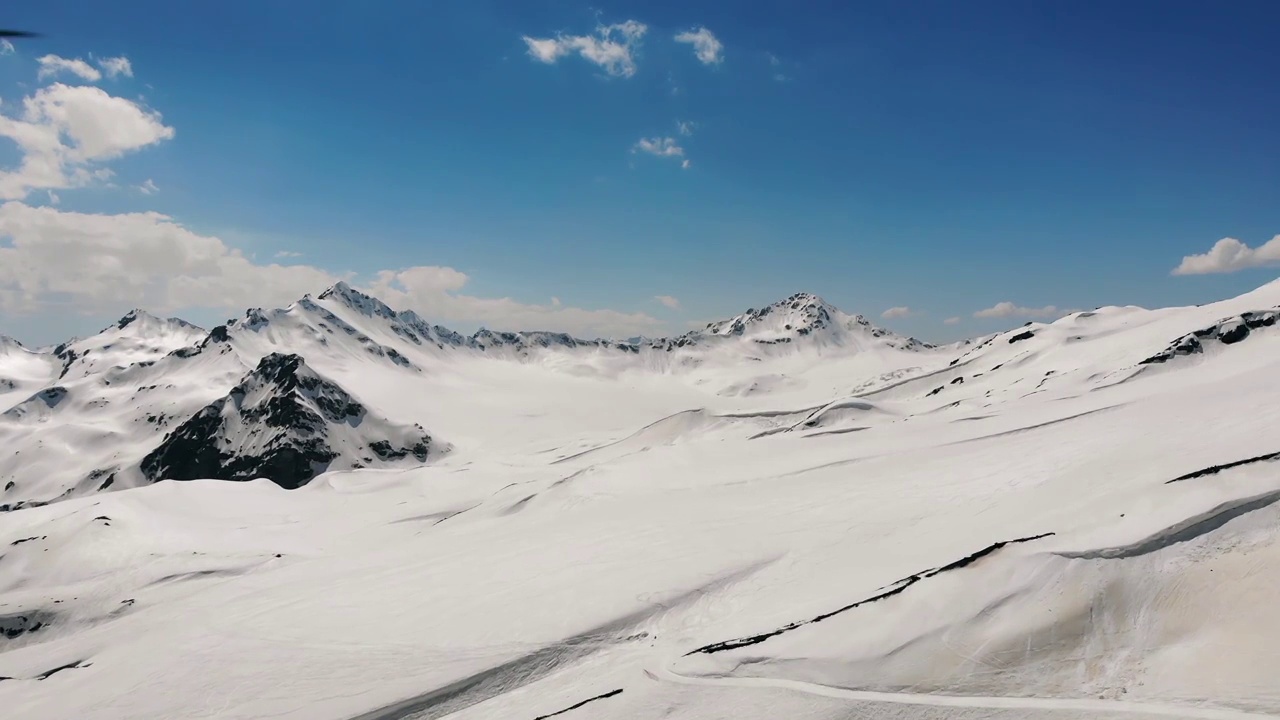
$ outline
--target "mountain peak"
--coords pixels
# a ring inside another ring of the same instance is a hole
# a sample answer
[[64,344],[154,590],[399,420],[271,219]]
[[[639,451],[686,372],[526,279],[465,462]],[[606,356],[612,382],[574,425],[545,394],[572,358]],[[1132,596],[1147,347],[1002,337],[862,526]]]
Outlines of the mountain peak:
[[367,316],[378,316],[390,319],[397,317],[397,312],[377,298],[355,289],[344,281],[339,281],[318,295],[317,300],[330,300]]
[[166,318],[161,318],[136,307],[124,315],[111,327],[106,328],[101,332],[108,332],[114,329],[121,330],[137,323],[141,323],[140,327],[167,326],[172,326],[184,328],[196,328],[193,324],[176,317]]
[[211,403],[166,435],[162,443],[141,461],[140,469],[149,481],[212,478],[241,481],[266,478],[285,488],[298,488],[328,469],[348,469],[406,461],[419,463],[448,450],[418,426],[399,425],[374,414],[336,383],[318,374],[297,354],[276,352],[266,355],[227,395]]

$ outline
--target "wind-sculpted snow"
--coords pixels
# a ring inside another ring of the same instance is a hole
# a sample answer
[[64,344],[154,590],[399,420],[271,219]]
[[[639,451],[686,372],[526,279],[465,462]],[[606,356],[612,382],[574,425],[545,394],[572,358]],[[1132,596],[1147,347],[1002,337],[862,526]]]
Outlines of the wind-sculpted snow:
[[814,624],[854,609],[890,598],[904,592],[918,583],[946,572],[963,568],[976,562],[996,552],[1009,545],[1031,542],[1052,536],[1054,533],[1043,533],[1038,535],[993,543],[977,551],[945,565],[910,575],[889,585],[879,593],[816,616],[810,619],[791,623],[774,630],[742,638],[718,642],[692,650],[688,654],[710,654],[735,650],[760,643],[801,627]]
[[[894,334],[805,293],[675,337],[588,341],[558,332],[483,330],[465,336],[343,284],[280,309],[255,308],[206,332],[134,313],[97,334],[45,350],[0,343],[0,511],[0,716],[101,720],[184,717],[420,720],[579,719],[1047,720],[1280,718],[1280,627],[1273,604],[1280,567],[1280,508],[1275,432],[1280,423],[1280,340],[1256,309],[1280,306],[1280,282],[1222,302],[1175,308],[1104,307],[936,348]],[[1211,326],[1196,360],[1141,364],[1157,349]]]

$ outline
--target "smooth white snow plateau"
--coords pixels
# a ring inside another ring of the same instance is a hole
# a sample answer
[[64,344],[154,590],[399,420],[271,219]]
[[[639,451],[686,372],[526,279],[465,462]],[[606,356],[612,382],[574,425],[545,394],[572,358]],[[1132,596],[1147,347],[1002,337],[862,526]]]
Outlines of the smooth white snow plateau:
[[896,335],[803,294],[673,339],[589,342],[554,333],[454,333],[341,285],[280,310],[255,310],[209,331],[135,311],[99,335],[40,351],[0,338],[0,717],[7,719],[298,719],[887,719],[1280,718],[1280,332],[1280,281],[1215,305],[1154,310],[1108,307],[940,348]]

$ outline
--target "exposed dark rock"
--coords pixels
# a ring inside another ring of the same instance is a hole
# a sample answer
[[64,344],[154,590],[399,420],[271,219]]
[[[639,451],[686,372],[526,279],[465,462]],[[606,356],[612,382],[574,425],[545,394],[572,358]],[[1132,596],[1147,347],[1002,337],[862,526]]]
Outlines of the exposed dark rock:
[[938,394],[944,390],[946,386],[940,386],[927,393],[926,397],[932,396]]
[[11,546],[15,546],[20,545],[24,543],[41,540],[47,539],[47,536],[33,536],[24,538],[11,542]]
[[52,613],[40,611],[33,611],[20,614],[0,615],[0,635],[7,639],[14,639],[25,634],[37,632],[43,628],[48,626],[54,617]]
[[1196,330],[1172,341],[1164,350],[1143,360],[1138,364],[1158,364],[1167,362],[1177,357],[1202,353],[1205,348],[1205,343],[1217,341],[1225,345],[1236,344],[1248,338],[1254,330],[1275,325],[1280,315],[1280,310],[1275,309],[1267,311],[1245,312],[1238,316],[1223,319],[1214,325]]
[[83,668],[91,665],[92,664],[82,660],[54,668],[38,675],[35,679],[40,680],[44,680],[59,672],[66,670]]
[[1011,337],[1008,342],[1012,344],[1032,338],[1036,335],[1031,331],[1024,331]]
[[98,469],[93,471],[88,475],[87,480],[91,482],[103,481],[96,490],[101,491],[107,489],[113,484],[116,478],[114,469]]
[[1053,533],[1044,533],[1039,535],[994,543],[978,551],[943,566],[923,571],[902,579],[884,588],[877,594],[807,620],[794,622],[772,631],[743,638],[714,643],[691,651],[685,655],[708,654],[727,651],[761,643],[771,638],[803,626],[820,622],[841,613],[900,594],[917,583],[940,574],[965,567],[1010,545],[1035,541],[1053,535]]
[[12,481],[7,482],[4,488],[5,491],[8,491],[12,489],[16,486],[16,482],[11,480]]
[[587,699],[558,711],[543,715],[536,716],[533,720],[544,720],[561,715],[580,708],[590,703],[613,697],[622,693],[624,689],[620,688]]
[[1280,460],[1280,452],[1274,452],[1241,460],[1213,466],[1182,475],[1166,482],[1168,484],[1197,478],[1215,474],[1233,468],[1250,464]]
[[[312,371],[299,356],[275,353],[264,357],[255,369],[224,397],[210,404],[166,435],[164,441],[141,461],[143,475],[154,482],[163,479],[186,480],[209,478],[239,481],[266,478],[285,488],[298,488],[329,467],[340,456],[331,441],[335,432],[350,433],[362,428],[369,413],[342,388]],[[365,443],[385,461],[411,456],[425,462],[434,443],[421,427],[403,428],[378,420],[376,426],[400,439],[381,438]]]

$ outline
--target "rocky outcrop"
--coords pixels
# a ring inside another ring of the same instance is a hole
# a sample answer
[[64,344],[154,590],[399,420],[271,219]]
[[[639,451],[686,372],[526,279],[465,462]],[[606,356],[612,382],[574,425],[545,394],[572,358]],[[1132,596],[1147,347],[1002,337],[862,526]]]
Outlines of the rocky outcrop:
[[375,416],[340,386],[312,371],[299,355],[274,353],[263,358],[254,370],[225,396],[208,405],[165,436],[164,441],[141,461],[142,474],[152,482],[164,479],[187,480],[208,478],[241,481],[265,478],[285,488],[299,488],[324,471],[409,460],[421,463],[444,450],[419,426],[401,426]]
[[1158,364],[1167,362],[1177,357],[1202,353],[1205,348],[1205,344],[1217,342],[1226,345],[1238,343],[1250,337],[1253,331],[1263,328],[1274,326],[1280,316],[1280,308],[1264,311],[1246,312],[1234,317],[1227,318],[1211,326],[1197,330],[1174,340],[1162,351],[1141,361],[1140,364]]

